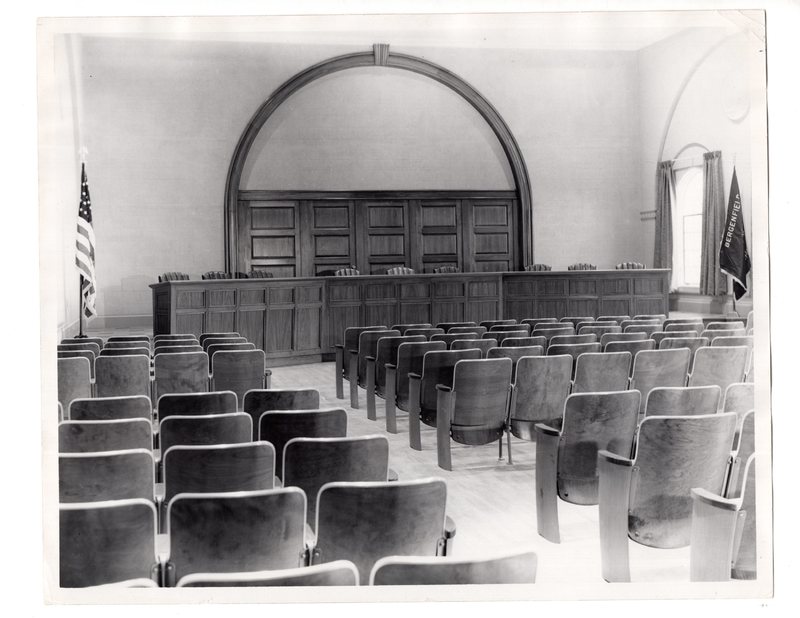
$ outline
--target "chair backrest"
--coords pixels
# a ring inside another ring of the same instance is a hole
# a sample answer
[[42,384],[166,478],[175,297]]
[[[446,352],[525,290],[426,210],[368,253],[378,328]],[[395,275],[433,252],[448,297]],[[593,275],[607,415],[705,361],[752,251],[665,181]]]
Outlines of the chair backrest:
[[498,320],[485,320],[480,322],[479,326],[483,326],[484,328],[489,329],[497,325],[512,325],[517,323],[517,319],[500,319]]
[[745,321],[737,321],[716,321],[708,322],[705,326],[705,330],[730,330],[745,329]]
[[475,335],[476,338],[481,336],[487,332],[487,328],[482,326],[474,326],[470,327],[462,326],[455,326],[448,329],[448,334],[459,334],[466,333]]
[[265,270],[252,270],[247,273],[247,278],[252,279],[274,278],[274,276],[272,272]]
[[481,352],[482,358],[486,358],[489,350],[497,346],[496,340],[492,339],[462,339],[453,341],[450,346],[450,350],[479,349]]
[[525,336],[529,335],[532,327],[528,324],[522,324],[512,323],[510,324],[499,324],[492,326],[489,330],[490,332],[503,331],[525,331]]
[[490,331],[481,336],[484,338],[494,339],[500,346],[507,339],[518,339],[524,337],[528,337],[529,333],[525,330],[513,330],[511,331]]
[[293,438],[286,443],[283,454],[283,487],[298,486],[305,492],[308,502],[307,517],[309,525],[313,527],[315,523],[317,496],[324,484],[331,482],[351,482],[388,481],[389,444],[387,438],[381,435],[369,435],[367,436],[331,438]]
[[599,340],[602,346],[605,348],[606,344],[611,342],[630,341],[640,341],[647,340],[648,338],[646,333],[625,333],[620,332],[616,333],[605,333],[601,335]]
[[177,582],[177,587],[248,587],[309,586],[354,586],[358,584],[358,570],[351,561],[340,560],[325,564],[293,568],[250,572],[224,573],[204,573],[190,574],[183,577]]
[[[463,333],[448,333],[442,334],[435,334],[430,337],[430,341],[441,341],[445,343],[448,349],[452,343],[457,340],[469,340],[479,338],[473,332]],[[489,337],[490,333],[486,333],[481,337]]]
[[403,343],[398,348],[396,368],[396,381],[395,390],[397,408],[408,411],[409,395],[409,373],[415,373],[422,376],[424,355],[428,352],[435,351],[446,351],[447,345],[441,341],[430,341],[417,343]]
[[344,330],[343,346],[345,350],[353,350],[357,351],[359,346],[360,333],[371,330],[379,330],[383,331],[388,330],[386,326],[369,326],[365,327],[349,327]]
[[139,499],[129,499],[87,503],[59,504],[59,583],[62,588],[81,588],[140,578],[156,579],[158,573],[156,551],[157,516],[155,507],[151,500]]
[[150,337],[146,335],[130,335],[126,336],[112,336],[108,337],[106,344],[110,343],[129,342],[137,342],[145,343],[149,345],[151,341]]
[[706,386],[676,387],[656,387],[649,392],[645,407],[645,416],[682,416],[687,415],[692,416],[714,414],[718,411],[722,389],[715,385]]
[[573,357],[572,375],[574,376],[575,366],[580,355],[586,353],[597,353],[601,352],[601,347],[599,343],[563,344],[558,344],[554,345],[551,340],[550,344],[547,349],[547,355],[559,355],[568,354]]
[[263,350],[255,349],[253,350],[241,350],[217,351],[211,358],[211,364],[214,386],[214,390],[229,390],[236,393],[238,401],[242,402],[246,391],[257,389],[263,389],[265,385],[265,354]]
[[566,316],[568,317],[563,317],[558,321],[561,323],[570,323],[575,329],[579,323],[584,322],[593,322],[594,318],[591,316]]
[[616,324],[620,325],[622,321],[631,319],[629,315],[604,315],[596,318],[596,322],[607,322]]
[[691,354],[690,350],[686,348],[675,348],[677,349],[645,350],[637,352],[634,357],[633,368],[631,382],[631,388],[641,391],[642,397],[642,407],[639,413],[644,413],[644,405],[651,390],[656,387],[674,387],[685,386]]
[[472,559],[473,560],[444,557],[386,557],[377,561],[370,576],[370,585],[450,585],[473,584],[535,584],[537,568],[537,555],[533,552],[524,552],[496,558]]
[[391,326],[391,330],[395,330],[399,331],[401,336],[406,335],[406,331],[410,329],[429,328],[433,326],[428,323],[415,323],[413,324],[398,324]]
[[453,405],[450,422],[450,434],[454,441],[465,444],[485,444],[502,437],[505,427],[512,380],[513,361],[509,358],[495,358],[476,360],[460,360],[455,364],[452,387]]
[[627,389],[632,357],[631,353],[626,351],[606,353],[596,352],[584,353],[578,356],[575,367],[574,383],[572,389],[572,393],[623,391]]
[[711,347],[724,347],[747,346],[749,351],[746,369],[746,373],[750,373],[753,367],[754,358],[753,349],[754,344],[752,335],[748,335],[744,336],[724,336],[714,337],[711,341]]
[[[59,350],[57,353],[57,359],[74,358],[84,358],[90,362],[90,379],[94,379],[95,375],[94,374],[95,369],[94,362],[96,357],[93,351],[87,350],[73,350],[65,351]],[[101,350],[101,355],[104,353]]]
[[153,345],[153,351],[155,355],[159,350],[163,351],[167,348],[177,348],[191,346],[200,346],[199,341],[194,336],[187,336],[186,338],[176,339],[170,339],[156,340]]
[[609,323],[607,324],[595,323],[590,325],[580,326],[578,332],[579,336],[592,334],[596,337],[595,341],[599,341],[603,334],[608,334],[621,333],[622,331],[621,327],[617,325]]
[[[60,344],[73,344],[90,343],[95,344],[102,350],[105,344],[102,337],[75,337],[71,338],[65,338],[60,341]],[[116,339],[112,337],[108,340],[113,340]]]
[[170,549],[166,575],[167,585],[175,585],[176,581],[191,573],[220,573],[294,568],[301,566],[304,549],[304,535],[306,502],[304,493],[296,487],[255,491],[201,494],[179,494],[170,501],[167,510]]
[[366,360],[367,356],[375,357],[377,353],[377,348],[379,340],[385,337],[400,337],[400,331],[387,329],[382,331],[374,330],[362,332],[359,337],[357,366],[358,372],[357,376],[359,385],[366,386]]
[[78,340],[67,343],[57,344],[57,351],[91,351],[95,356],[99,355],[100,351],[103,346],[93,342],[88,342],[85,340]]
[[689,379],[689,386],[701,386],[711,384],[717,384],[724,392],[730,384],[742,382],[744,379],[750,352],[747,346],[738,346],[734,347],[702,347],[695,352],[693,369]]
[[177,393],[162,395],[157,402],[158,417],[161,421],[173,415],[200,415],[219,414],[237,411],[237,395],[231,391],[211,391],[200,393]]
[[433,269],[434,274],[456,273],[461,272],[459,268],[455,266],[440,266],[442,267],[437,267]]
[[436,387],[439,383],[451,388],[453,379],[453,373],[456,363],[461,360],[480,360],[482,355],[480,350],[474,348],[463,350],[429,351],[424,356],[420,387],[420,411],[435,415],[437,404],[437,394]]
[[520,320],[520,323],[527,324],[531,326],[531,331],[536,330],[537,325],[542,324],[558,324],[558,318],[552,317],[544,317],[542,318],[528,318]]
[[[649,338],[644,340],[632,341],[613,341],[606,343],[603,347],[603,353],[610,353],[629,352],[634,360],[636,355],[639,351],[646,350],[655,350],[655,342]],[[631,362],[630,372],[632,373],[633,369],[633,362]]]
[[61,358],[57,359],[58,400],[66,410],[73,399],[88,398],[92,397],[91,380],[91,365],[89,359],[78,357],[72,358]]
[[109,340],[101,350],[100,353],[113,349],[123,349],[139,347],[138,348],[150,349],[150,342],[144,338],[137,340],[126,340],[122,341],[116,340]]
[[700,336],[708,338],[712,343],[716,338],[729,337],[739,337],[746,336],[746,331],[742,328],[738,329],[720,329],[712,330],[706,329],[701,332]]
[[661,326],[665,332],[694,332],[695,336],[699,336],[702,331],[705,330],[702,321],[697,322],[675,323],[665,324]]
[[204,352],[186,352],[171,354],[158,354],[153,361],[155,384],[154,391],[157,402],[162,394],[178,393],[208,392],[208,355]]
[[178,445],[201,445],[234,444],[250,442],[252,438],[252,421],[250,415],[245,413],[229,412],[230,413],[199,415],[171,415],[159,422],[159,442],[162,454],[166,452],[170,447]]
[[237,444],[195,445],[178,445],[169,447],[164,453],[162,473],[164,481],[165,501],[169,502],[175,496],[182,493],[205,493],[251,491],[272,489],[274,484],[275,452],[273,445],[267,442],[250,442]]
[[691,327],[698,324],[703,325],[703,319],[698,317],[696,318],[669,318],[664,320],[662,324],[664,330],[668,330],[671,325],[688,325]]
[[360,271],[355,268],[341,268],[334,271],[334,275],[339,277],[344,276],[360,276]]
[[386,270],[386,275],[406,275],[415,274],[414,269],[404,266],[396,266]]
[[438,328],[442,328],[446,334],[451,327],[466,326],[472,327],[477,326],[477,323],[472,321],[464,321],[462,322],[445,322],[437,323],[436,326]]
[[159,334],[154,336],[153,341],[154,345],[159,342],[166,341],[194,340],[198,341],[197,336],[192,333],[171,333],[169,334]]
[[741,419],[745,413],[755,408],[754,391],[754,383],[738,382],[740,383],[733,383],[728,385],[724,393],[723,408],[723,412],[735,412]]
[[550,345],[577,344],[594,343],[599,341],[595,334],[583,334],[581,335],[559,335],[553,336],[550,340]]
[[553,328],[549,328],[550,324],[541,324],[536,326],[532,332],[533,336],[541,336],[545,337],[549,345],[551,339],[556,336],[574,335],[574,329],[571,324],[558,325]]
[[714,414],[697,416],[654,416],[645,418],[640,424],[636,441],[635,472],[631,479],[628,512],[629,535],[631,539],[649,547],[674,548],[689,545],[692,509],[691,488],[702,488],[719,495],[723,488],[737,420],[735,414]]
[[545,348],[547,344],[547,340],[546,337],[540,336],[533,336],[529,337],[508,337],[503,339],[500,343],[500,347],[527,347],[536,346]]
[[282,464],[284,447],[292,438],[338,438],[347,436],[347,414],[343,408],[327,408],[329,409],[270,411],[264,412],[259,419],[259,440],[269,442],[275,447],[276,457],[276,475],[281,479],[283,474]]
[[171,354],[191,352],[202,352],[204,348],[195,342],[194,344],[180,345],[164,345],[156,348],[153,352],[153,357],[165,354]]
[[638,418],[641,395],[635,389],[603,393],[578,393],[569,395],[566,400],[560,439],[558,444],[557,483],[558,494],[563,500],[577,504],[598,504],[598,451],[604,449],[625,457],[630,455]]
[[[105,347],[100,353],[100,357],[111,356],[130,356],[141,355],[149,358],[151,353],[150,349],[147,347]],[[128,344],[129,345],[136,345],[135,341]]]
[[205,347],[205,341],[210,338],[236,338],[241,337],[240,333],[233,331],[227,332],[212,332],[202,333],[199,337],[199,341],[200,345]]
[[660,323],[663,323],[668,317],[664,314],[638,314],[633,317],[634,320],[656,320]]
[[379,394],[383,394],[386,383],[386,363],[397,365],[398,348],[404,343],[419,343],[426,342],[426,337],[423,335],[416,335],[412,336],[393,336],[383,337],[378,340],[375,357],[375,383],[376,389]]
[[150,357],[143,355],[124,355],[122,356],[101,356],[96,359],[95,367],[96,396],[101,397],[109,397],[143,395],[150,395]]
[[239,344],[248,343],[247,338],[240,336],[210,336],[205,338],[203,342],[199,343],[204,351],[208,352],[211,345],[218,344],[223,344],[227,343],[232,344]]
[[148,396],[124,396],[122,397],[92,398],[78,399],[73,400],[67,411],[67,419],[74,421],[116,420],[142,418],[152,422],[152,406]]
[[[314,389],[257,389],[245,393],[242,409],[249,414],[253,420],[253,441],[258,439],[259,420],[264,412],[275,410],[308,410],[319,409],[320,403],[320,395],[318,390]],[[277,450],[277,457],[280,464],[281,451]]]
[[428,341],[433,335],[440,334],[445,334],[444,329],[436,327],[428,327],[424,328],[411,328],[406,330],[404,334],[407,336],[424,335]]
[[523,357],[517,363],[517,372],[510,410],[510,419],[511,431],[515,436],[528,440],[534,440],[534,425],[538,422],[549,423],[562,417],[565,400],[569,394],[572,364],[572,358],[568,355],[557,356]]
[[509,346],[493,347],[489,349],[484,358],[492,359],[497,358],[508,358],[513,361],[511,380],[512,384],[516,382],[516,376],[517,364],[520,358],[527,356],[541,356],[545,353],[542,345],[533,345],[529,346]]
[[653,333],[661,330],[661,324],[632,324],[624,327],[623,332],[628,333],[640,332],[645,333],[649,337]]
[[153,501],[155,486],[155,465],[151,449],[129,449],[96,453],[67,453],[59,455],[59,502],[93,502],[134,498],[142,498]]
[[662,338],[658,345],[658,349],[666,349],[687,348],[691,351],[693,357],[696,350],[709,345],[709,339],[705,337],[687,336],[679,336],[680,332],[675,332],[666,337]]
[[252,343],[247,342],[243,343],[211,343],[206,350],[209,358],[209,372],[211,372],[211,366],[214,353],[222,351],[256,350],[256,346]]
[[627,327],[633,325],[637,326],[644,325],[655,325],[659,327],[654,330],[661,330],[661,321],[656,318],[636,318],[628,320],[624,320],[619,324],[623,330],[623,333],[626,332]]
[[445,481],[439,477],[407,481],[350,483],[328,483],[319,491],[316,521],[317,542],[313,552],[312,563],[347,559],[356,564],[362,584],[367,584],[374,562],[383,557],[400,555],[435,556],[443,542],[447,489]]
[[153,444],[153,437],[152,424],[148,419],[140,418],[133,419],[80,421],[64,421],[59,424],[58,431],[58,448],[60,453],[91,452],[97,452],[133,449],[143,449],[152,450]]

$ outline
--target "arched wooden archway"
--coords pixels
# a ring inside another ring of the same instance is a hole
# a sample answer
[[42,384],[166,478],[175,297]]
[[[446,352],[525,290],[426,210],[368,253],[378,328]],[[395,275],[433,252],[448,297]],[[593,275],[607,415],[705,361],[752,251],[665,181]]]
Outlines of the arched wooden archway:
[[494,107],[474,88],[458,76],[444,68],[421,58],[403,54],[389,53],[389,44],[374,44],[372,52],[360,52],[336,57],[314,65],[295,75],[279,87],[254,114],[239,139],[233,154],[227,175],[225,195],[225,249],[226,271],[231,272],[238,270],[236,262],[238,238],[237,207],[241,177],[248,154],[260,130],[276,110],[293,94],[313,81],[336,72],[353,68],[371,66],[382,66],[411,71],[428,77],[445,85],[465,99],[485,120],[499,140],[511,168],[521,212],[522,244],[521,251],[524,265],[533,262],[531,189],[527,169],[520,149],[508,126]]

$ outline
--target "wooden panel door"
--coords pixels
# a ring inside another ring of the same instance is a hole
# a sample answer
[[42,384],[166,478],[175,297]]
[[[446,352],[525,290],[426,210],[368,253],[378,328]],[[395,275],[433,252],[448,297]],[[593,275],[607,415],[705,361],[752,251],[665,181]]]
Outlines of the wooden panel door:
[[462,271],[461,212],[462,200],[422,200],[411,202],[412,209],[417,211],[414,218],[416,222],[415,230],[416,236],[416,243],[420,272],[432,273],[436,267],[447,266],[453,266]]
[[516,216],[516,200],[506,199],[474,199],[472,200],[463,200],[463,233],[465,270],[475,272],[513,271],[518,269],[518,250]]
[[358,253],[358,268],[362,274],[385,274],[387,269],[398,266],[412,267],[409,240],[410,220],[407,200],[362,200],[356,202],[356,224],[362,250]]
[[352,200],[311,200],[302,202],[301,217],[301,224],[303,267],[303,276],[333,275],[334,271],[341,268],[355,267],[357,262],[357,253],[355,239],[354,205]]
[[300,205],[298,201],[270,200],[258,201],[240,201],[238,213],[239,239],[237,270],[247,272],[252,269],[266,270],[272,273],[274,277],[292,277],[301,276],[300,218],[299,213]]

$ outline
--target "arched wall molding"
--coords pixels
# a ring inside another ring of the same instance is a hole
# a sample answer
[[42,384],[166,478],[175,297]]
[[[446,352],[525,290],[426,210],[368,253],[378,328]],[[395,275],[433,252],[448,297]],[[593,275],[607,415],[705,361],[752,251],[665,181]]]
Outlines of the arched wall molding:
[[260,130],[276,110],[296,92],[315,80],[337,72],[358,67],[379,66],[406,70],[429,77],[453,90],[471,105],[488,124],[498,139],[512,171],[521,214],[522,242],[521,252],[524,265],[533,262],[532,202],[530,181],[523,155],[509,127],[491,103],[472,86],[454,73],[436,64],[418,57],[390,52],[388,44],[374,44],[372,52],[361,52],[335,57],[312,66],[296,74],[275,90],[250,119],[238,141],[231,159],[226,181],[224,207],[225,239],[225,267],[228,272],[238,271],[237,258],[238,233],[237,210],[241,178],[249,152]]

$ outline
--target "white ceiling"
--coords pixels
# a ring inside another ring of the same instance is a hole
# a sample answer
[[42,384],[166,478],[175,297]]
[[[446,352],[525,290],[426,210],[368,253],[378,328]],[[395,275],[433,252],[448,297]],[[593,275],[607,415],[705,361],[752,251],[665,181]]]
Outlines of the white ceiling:
[[654,11],[650,12],[600,12],[485,14],[291,16],[253,17],[147,18],[87,18],[55,20],[54,29],[63,32],[79,32],[87,35],[196,41],[235,41],[252,43],[321,44],[363,46],[382,41],[396,47],[438,47],[604,50],[638,50],[690,28],[736,31],[747,30],[763,33],[763,13],[758,11]]

